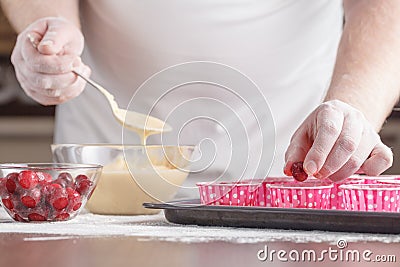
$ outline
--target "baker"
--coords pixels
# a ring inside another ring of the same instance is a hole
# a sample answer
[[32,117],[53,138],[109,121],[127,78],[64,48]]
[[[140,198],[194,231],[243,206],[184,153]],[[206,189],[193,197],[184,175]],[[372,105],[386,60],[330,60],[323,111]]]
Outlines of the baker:
[[[205,1],[155,1],[59,0],[1,0],[2,6],[12,24],[19,34],[11,59],[21,86],[30,97],[44,105],[57,105],[55,139],[56,143],[121,143],[121,127],[113,118],[103,98],[94,90],[84,90],[86,83],[71,72],[74,69],[87,76],[91,75],[113,93],[121,106],[127,106],[134,89],[154,73],[172,65],[195,60],[214,61],[234,67],[247,75],[258,85],[270,105],[275,122],[277,136],[275,158],[270,175],[285,173],[290,175],[292,163],[303,162],[305,172],[318,178],[329,177],[333,180],[343,179],[359,170],[369,175],[378,175],[391,166],[393,159],[391,150],[382,143],[378,133],[399,97],[400,71],[400,2],[396,0],[379,1],[339,0]],[[218,129],[208,128],[202,134],[218,136]],[[36,38],[41,41],[36,49],[32,45],[29,38]],[[153,105],[143,98],[143,105]]]

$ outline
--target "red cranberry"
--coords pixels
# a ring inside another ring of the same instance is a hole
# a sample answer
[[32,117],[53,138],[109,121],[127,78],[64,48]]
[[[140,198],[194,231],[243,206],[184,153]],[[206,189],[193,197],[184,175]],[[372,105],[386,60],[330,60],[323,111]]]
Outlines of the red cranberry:
[[73,207],[73,211],[77,211],[81,206],[82,204],[83,203],[80,202],[76,203]]
[[13,210],[14,206],[14,205],[11,198],[3,198],[2,201],[3,205],[9,210]]
[[41,189],[42,194],[47,202],[50,202],[50,199],[52,195],[55,191],[63,189],[62,188],[62,186],[58,184],[54,183],[55,184],[51,183],[53,184],[48,184],[44,186],[43,185],[42,191]]
[[303,162],[295,162],[297,163],[293,163],[291,169],[292,175],[296,180],[301,182],[306,180],[308,177],[307,173],[304,171],[303,166]]
[[22,204],[29,208],[33,208],[36,206],[36,202],[35,199],[29,196],[25,196],[21,198],[21,202],[24,203]]
[[11,173],[6,176],[6,187],[9,193],[14,193],[16,189],[16,183],[18,180],[18,173]]
[[86,195],[89,191],[90,187],[92,184],[92,183],[86,175],[78,175],[75,180],[75,187],[77,192],[82,195]]
[[56,180],[53,182],[59,184],[63,187],[65,188],[74,184],[73,178],[71,174],[64,172],[65,173],[60,173],[60,174]]
[[69,203],[68,199],[68,195],[65,189],[63,188],[58,184],[52,184],[50,190],[48,191],[49,193],[48,198],[47,196],[48,201],[51,205],[53,207],[57,210],[61,210],[67,207],[68,203]]
[[36,172],[37,177],[38,175],[39,183],[44,184],[52,182],[52,177],[49,173],[43,172]]
[[55,218],[55,220],[59,220],[61,221],[68,220],[70,217],[71,216],[67,213],[62,213],[58,214]]
[[9,193],[14,193],[16,189],[16,185],[15,181],[11,179],[7,179],[6,184],[6,188]]
[[34,171],[22,171],[19,173],[18,180],[18,181],[22,188],[27,189],[33,188],[34,187],[38,184],[39,180],[38,176],[37,175]]
[[28,209],[25,211],[20,212],[20,215],[25,218],[28,217],[29,220],[34,221],[46,220],[50,217],[48,216],[51,215],[50,208],[45,205],[38,205],[34,208]]
[[46,221],[47,218],[44,216],[40,214],[36,213],[31,213],[28,215],[28,219],[31,221]]
[[53,183],[46,186],[47,187],[51,190],[57,190],[62,189],[62,186],[61,185],[56,183]]
[[68,194],[69,204],[67,209],[70,211],[75,211],[79,209],[81,207],[82,203],[81,196],[77,191],[70,187],[66,189]]
[[64,197],[60,197],[56,199],[52,202],[53,207],[58,210],[61,210],[68,206],[69,201],[68,203],[68,198]]
[[34,208],[40,202],[41,198],[41,191],[39,188],[35,188],[27,192],[21,197],[21,201],[24,206],[28,208]]

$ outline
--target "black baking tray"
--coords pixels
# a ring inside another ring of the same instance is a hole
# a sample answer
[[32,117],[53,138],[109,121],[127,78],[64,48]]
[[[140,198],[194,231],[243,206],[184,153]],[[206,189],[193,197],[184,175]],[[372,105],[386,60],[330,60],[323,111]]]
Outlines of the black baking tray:
[[181,224],[207,226],[216,226],[258,228],[288,229],[297,230],[316,230],[346,232],[373,233],[400,234],[400,213],[388,212],[359,212],[353,211],[331,210],[296,209],[280,208],[250,207],[224,206],[209,206],[201,205],[199,200],[181,200],[165,203],[144,203],[143,206],[150,209],[163,209],[167,221],[174,223]]

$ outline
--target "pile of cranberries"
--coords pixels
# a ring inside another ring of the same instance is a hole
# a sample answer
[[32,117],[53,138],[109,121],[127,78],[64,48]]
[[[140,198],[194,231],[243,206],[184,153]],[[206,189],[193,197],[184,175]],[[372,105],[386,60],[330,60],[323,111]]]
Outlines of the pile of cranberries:
[[86,198],[93,184],[86,175],[78,175],[74,179],[70,173],[66,172],[62,172],[54,179],[49,173],[38,171],[25,170],[18,173],[14,172],[9,174],[5,177],[0,179],[0,195],[3,205],[14,220],[26,222],[31,221],[62,221],[70,219],[76,215],[82,204],[82,200]]

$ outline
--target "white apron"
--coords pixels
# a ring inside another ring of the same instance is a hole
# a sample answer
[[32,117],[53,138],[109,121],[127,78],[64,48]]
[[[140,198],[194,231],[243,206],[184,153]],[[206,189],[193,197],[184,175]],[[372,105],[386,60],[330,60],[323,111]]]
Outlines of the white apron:
[[[116,100],[121,107],[126,107],[139,86],[152,75],[170,66],[191,61],[209,61],[227,65],[243,73],[257,85],[271,107],[275,125],[276,138],[270,138],[270,143],[263,144],[262,148],[272,150],[276,147],[275,156],[269,175],[283,175],[284,155],[292,134],[305,118],[321,101],[329,84],[335,60],[336,52],[342,29],[343,17],[342,0],[210,0],[200,1],[174,0],[170,1],[84,0],[81,4],[82,27],[86,43],[83,61],[93,69],[92,78],[105,86],[116,96]],[[204,149],[218,147],[218,157],[208,172],[223,168],[232,158],[238,162],[230,162],[235,171],[227,176],[239,176],[236,166],[242,170],[244,165],[240,157],[230,157],[235,153],[249,152],[249,164],[243,175],[257,177],[265,174],[265,169],[269,169],[269,162],[261,162],[261,169],[254,166],[254,153],[259,153],[259,139],[251,132],[258,126],[243,112],[240,120],[235,116],[241,113],[241,103],[235,100],[234,94],[209,85],[196,84],[177,91],[156,105],[151,114],[162,118],[168,117],[175,130],[181,129],[182,118],[199,115],[215,116],[218,122],[211,120],[195,120],[184,128],[179,139],[180,143],[194,144],[204,139]],[[55,143],[122,143],[122,128],[113,118],[105,99],[93,88],[87,87],[79,97],[57,107],[56,120]],[[144,111],[150,110],[160,91],[149,90],[148,94],[139,94],[140,99],[135,99],[135,110]],[[242,89],[241,96],[250,106],[255,106],[260,97],[250,90],[247,95]],[[186,106],[179,106],[184,100],[201,99],[196,102],[186,102]],[[138,138],[132,134],[130,143],[139,143]],[[178,133],[172,133],[173,138],[167,140],[177,142]],[[244,127],[248,131],[246,137],[240,129]],[[158,143],[160,139],[154,138],[149,143]],[[241,149],[238,140],[242,142],[246,149]],[[235,141],[232,149],[229,137]],[[265,124],[261,121],[261,127],[272,127]],[[234,107],[230,112],[228,106]]]

